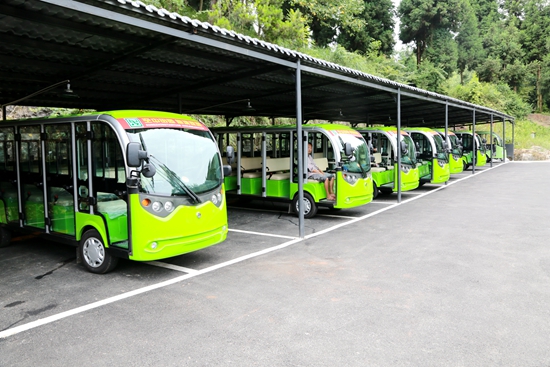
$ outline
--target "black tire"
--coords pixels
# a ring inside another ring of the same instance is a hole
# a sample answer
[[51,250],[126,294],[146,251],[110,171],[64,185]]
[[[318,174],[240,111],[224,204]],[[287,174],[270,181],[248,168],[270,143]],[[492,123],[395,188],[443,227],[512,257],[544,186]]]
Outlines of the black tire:
[[11,240],[11,231],[3,227],[0,227],[0,248],[3,247],[5,247],[9,245]]
[[378,187],[374,181],[373,182],[373,199],[376,199],[379,194],[379,190]]
[[114,269],[118,263],[118,259],[110,254],[105,247],[102,237],[94,228],[85,232],[80,241],[79,246],[79,255],[84,266],[89,272],[99,274],[104,274]]
[[385,195],[388,195],[393,193],[393,190],[388,188],[381,188],[380,187],[379,192]]
[[[304,206],[304,218],[308,219],[314,217],[317,213],[318,208],[313,198],[308,192],[304,192],[304,196],[303,201],[305,205]],[[292,207],[296,215],[300,214],[299,213],[298,202],[298,194],[296,194],[293,199],[292,203]]]
[[463,171],[466,171],[468,169],[469,165],[470,164],[467,164],[464,160],[463,162]]

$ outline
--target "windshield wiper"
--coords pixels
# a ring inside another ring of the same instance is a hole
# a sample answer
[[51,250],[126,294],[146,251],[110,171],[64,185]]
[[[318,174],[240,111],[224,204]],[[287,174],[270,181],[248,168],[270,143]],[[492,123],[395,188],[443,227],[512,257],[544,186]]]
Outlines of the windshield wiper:
[[180,178],[180,177],[164,164],[155,157],[150,154],[151,161],[156,166],[161,169],[161,174],[166,179],[175,187],[186,193],[193,199],[194,203],[200,203],[202,202],[198,195],[189,188]]

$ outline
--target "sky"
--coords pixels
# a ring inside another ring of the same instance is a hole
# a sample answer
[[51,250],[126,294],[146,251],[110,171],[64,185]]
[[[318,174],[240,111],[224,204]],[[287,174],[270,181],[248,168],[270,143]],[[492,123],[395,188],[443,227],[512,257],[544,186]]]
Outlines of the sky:
[[[396,16],[395,20],[394,37],[396,43],[393,49],[397,52],[401,51],[404,47],[402,43],[399,39],[399,25],[400,23],[398,18]],[[393,3],[395,7],[396,10],[399,5],[401,0],[392,0]]]

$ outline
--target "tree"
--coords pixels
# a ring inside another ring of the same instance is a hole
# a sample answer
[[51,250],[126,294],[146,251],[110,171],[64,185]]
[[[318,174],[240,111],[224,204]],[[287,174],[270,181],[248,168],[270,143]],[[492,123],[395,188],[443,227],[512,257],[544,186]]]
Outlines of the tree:
[[394,8],[391,0],[380,0],[375,2],[365,0],[363,13],[359,15],[364,21],[364,26],[361,31],[354,31],[345,27],[339,28],[339,33],[336,38],[338,44],[342,45],[346,49],[351,52],[358,51],[365,53],[369,51],[369,48],[372,42],[379,42],[380,46],[379,51],[388,56],[392,54],[395,43],[393,35],[394,21]]
[[457,35],[455,39],[458,47],[458,57],[457,64],[460,75],[461,83],[465,82],[464,81],[463,73],[467,68],[473,70],[479,63],[483,57],[484,53],[482,42],[479,32],[478,20],[472,7],[467,0],[466,0],[465,7],[465,12]]
[[421,64],[424,53],[429,46],[433,39],[434,34],[437,29],[441,29],[452,32],[457,32],[461,14],[463,10],[464,6],[463,0],[451,0],[447,1],[427,0],[402,0],[398,8],[398,14],[401,20],[399,38],[405,44],[413,42],[415,46],[417,65]]
[[457,69],[458,51],[457,43],[453,38],[451,33],[444,29],[441,28],[434,30],[431,42],[425,53],[425,59],[428,60],[441,69],[448,75]]
[[364,10],[364,0],[285,0],[284,9],[294,9],[299,10],[305,15],[308,25],[312,32],[311,36],[317,46],[324,47],[336,41],[337,35],[344,30],[350,34],[354,35],[360,33],[365,29],[366,23],[361,16]]
[[536,93],[536,104],[538,112],[542,112],[543,106],[542,83],[542,78],[544,74],[542,68],[544,64],[543,61],[550,50],[548,40],[550,37],[550,7],[546,1],[538,0],[531,0],[526,4],[525,11],[525,17],[522,24],[521,35],[521,42],[525,51],[526,62],[532,65],[530,69],[535,73]]
[[309,29],[307,26],[305,17],[297,10],[289,9],[285,15],[282,9],[283,0],[266,0],[244,1],[220,0],[214,6],[208,13],[208,21],[218,26],[273,43],[283,44],[288,47],[297,48],[305,46],[308,42]]

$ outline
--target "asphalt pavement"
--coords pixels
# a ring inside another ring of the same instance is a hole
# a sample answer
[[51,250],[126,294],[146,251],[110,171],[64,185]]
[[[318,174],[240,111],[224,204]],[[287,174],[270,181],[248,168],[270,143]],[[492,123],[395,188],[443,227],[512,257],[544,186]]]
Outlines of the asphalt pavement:
[[306,239],[297,239],[297,219],[280,208],[255,205],[229,209],[230,234],[228,242],[156,264],[124,262],[113,272],[103,276],[88,274],[74,260],[74,248],[31,239],[0,249],[0,366],[424,366],[550,366],[550,163],[509,163],[479,169],[475,176],[468,171],[448,185],[425,185],[419,192],[406,194],[402,203],[397,205],[393,194],[354,211],[324,212],[306,224]]

